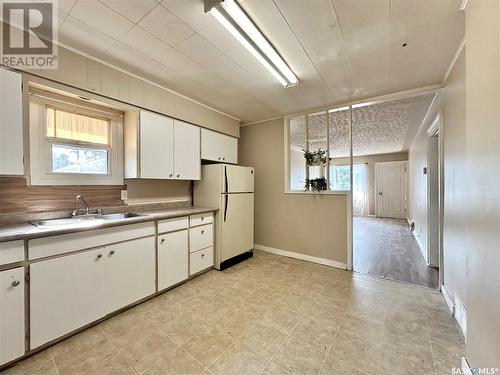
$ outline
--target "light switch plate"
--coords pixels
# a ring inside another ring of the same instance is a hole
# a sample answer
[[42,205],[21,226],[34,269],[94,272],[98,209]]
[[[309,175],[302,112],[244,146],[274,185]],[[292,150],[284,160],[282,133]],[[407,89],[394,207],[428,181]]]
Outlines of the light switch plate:
[[127,200],[128,198],[128,191],[126,190],[121,190],[121,200]]

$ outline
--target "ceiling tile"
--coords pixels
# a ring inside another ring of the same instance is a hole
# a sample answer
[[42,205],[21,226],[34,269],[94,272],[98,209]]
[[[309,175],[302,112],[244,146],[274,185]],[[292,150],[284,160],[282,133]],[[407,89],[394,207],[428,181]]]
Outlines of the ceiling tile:
[[108,7],[96,0],[85,0],[83,1],[78,1],[71,10],[70,15],[111,37],[118,39],[131,29],[134,24]]
[[204,5],[203,0],[163,0],[161,4],[193,29],[199,31],[215,21],[213,17],[209,14],[204,13]]
[[196,32],[165,8],[161,6],[157,6],[139,22],[139,26],[140,26],[170,45],[175,46],[195,33]]
[[115,11],[128,19],[134,23],[136,23],[141,19],[148,13],[156,6],[158,6],[158,2],[155,0],[143,0],[139,1],[135,0],[100,0],[106,5],[111,8]]
[[[312,1],[316,5],[300,14],[294,15],[284,14],[288,22],[299,39],[301,43],[306,44],[311,42],[321,37],[332,30],[337,26],[333,8],[330,1]],[[278,2],[280,9],[283,4],[283,0]]]
[[189,75],[192,74],[197,74],[205,69],[202,66],[190,58],[191,57],[186,56],[174,48],[171,48],[165,52],[157,58],[159,62],[180,73],[181,74]]
[[76,19],[68,15],[59,30],[59,41],[64,44],[71,47],[87,53],[94,56],[99,57],[104,52],[113,46],[117,41],[99,31]]
[[138,26],[135,26],[130,30],[120,39],[123,43],[149,57],[155,58],[161,55],[165,52],[171,47],[166,44],[159,39],[149,33]]

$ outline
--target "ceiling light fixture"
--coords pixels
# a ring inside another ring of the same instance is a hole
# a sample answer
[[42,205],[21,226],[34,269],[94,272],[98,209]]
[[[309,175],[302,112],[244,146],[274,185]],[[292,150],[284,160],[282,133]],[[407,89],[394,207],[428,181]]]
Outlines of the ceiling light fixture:
[[298,84],[298,79],[288,65],[241,7],[235,0],[223,0],[219,1],[209,0],[205,0],[205,12],[210,12],[222,26],[232,34],[261,64],[285,87],[293,86]]

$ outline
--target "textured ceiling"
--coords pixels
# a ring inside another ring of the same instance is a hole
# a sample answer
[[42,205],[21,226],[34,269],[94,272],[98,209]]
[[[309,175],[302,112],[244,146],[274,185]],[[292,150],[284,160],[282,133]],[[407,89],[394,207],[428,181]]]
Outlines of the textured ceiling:
[[[412,98],[382,103],[353,109],[353,155],[358,156],[407,151],[430,105],[434,94],[429,94]],[[349,118],[348,110],[330,113],[330,157],[349,157],[349,140],[348,136]],[[309,150],[327,149],[326,139],[327,117],[326,113],[310,114],[308,130]],[[291,120],[290,143],[292,147],[304,149],[305,143],[305,117],[300,117]]]
[[463,13],[459,11],[460,0],[239,0],[242,5],[285,58],[300,79],[299,86],[285,89],[209,14],[204,13],[202,0],[59,0],[59,42],[173,89],[248,122],[299,112],[312,108],[441,82],[456,49],[464,34]]

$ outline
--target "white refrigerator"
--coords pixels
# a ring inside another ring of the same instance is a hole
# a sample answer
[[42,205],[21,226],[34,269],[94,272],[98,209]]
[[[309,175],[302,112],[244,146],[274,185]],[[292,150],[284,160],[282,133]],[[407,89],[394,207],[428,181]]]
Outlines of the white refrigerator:
[[252,255],[254,236],[254,168],[225,164],[212,164],[202,166],[201,175],[201,180],[195,182],[194,189],[194,202],[195,206],[213,207],[218,208],[215,218],[215,268],[222,270],[236,261]]

